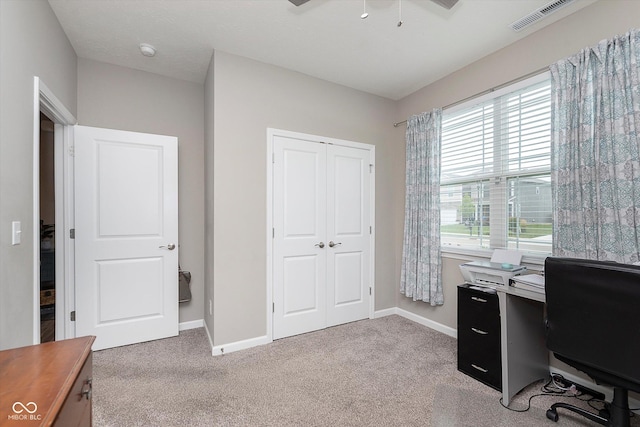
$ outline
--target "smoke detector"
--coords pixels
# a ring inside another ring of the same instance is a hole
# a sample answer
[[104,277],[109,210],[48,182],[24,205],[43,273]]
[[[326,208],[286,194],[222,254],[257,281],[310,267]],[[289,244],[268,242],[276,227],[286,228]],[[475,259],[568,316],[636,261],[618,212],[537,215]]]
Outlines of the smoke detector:
[[521,18],[509,25],[510,28],[517,32],[518,32],[525,28],[546,17],[567,5],[574,2],[576,0],[554,0],[526,16]]
[[140,50],[142,54],[143,55],[147,57],[151,57],[155,56],[156,52],[156,50],[152,45],[145,43],[141,43],[139,46]]

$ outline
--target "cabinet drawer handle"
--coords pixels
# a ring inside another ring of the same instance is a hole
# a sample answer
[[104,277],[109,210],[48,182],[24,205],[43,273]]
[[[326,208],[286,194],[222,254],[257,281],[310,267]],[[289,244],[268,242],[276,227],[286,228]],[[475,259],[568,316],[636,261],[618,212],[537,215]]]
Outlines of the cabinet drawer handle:
[[476,333],[483,335],[486,335],[490,333],[476,328],[472,327],[471,330]]
[[482,371],[480,372],[487,373],[488,371],[488,370],[474,364],[471,364],[471,366],[477,370]]
[[87,389],[83,389],[81,392],[81,395],[85,397],[86,397],[87,401],[91,399],[92,389],[92,378],[88,378],[85,382],[85,384],[83,384],[88,386]]
[[473,296],[472,295],[471,299],[478,302],[486,303],[489,302],[485,299]]

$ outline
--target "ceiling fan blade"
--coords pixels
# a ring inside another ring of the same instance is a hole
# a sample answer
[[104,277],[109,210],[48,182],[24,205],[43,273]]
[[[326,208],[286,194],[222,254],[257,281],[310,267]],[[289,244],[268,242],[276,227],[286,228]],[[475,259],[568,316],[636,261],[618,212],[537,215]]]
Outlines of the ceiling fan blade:
[[299,6],[309,1],[310,0],[289,0],[290,2],[296,6]]
[[433,2],[441,6],[446,9],[450,9],[460,0],[430,0]]

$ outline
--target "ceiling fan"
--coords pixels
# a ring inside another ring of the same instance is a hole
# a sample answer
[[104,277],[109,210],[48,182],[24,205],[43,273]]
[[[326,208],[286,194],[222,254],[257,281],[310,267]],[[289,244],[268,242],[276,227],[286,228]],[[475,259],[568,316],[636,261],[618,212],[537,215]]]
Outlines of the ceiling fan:
[[[433,2],[448,10],[452,8],[459,0],[430,0]],[[296,6],[299,6],[308,2],[310,0],[289,0],[290,2]]]

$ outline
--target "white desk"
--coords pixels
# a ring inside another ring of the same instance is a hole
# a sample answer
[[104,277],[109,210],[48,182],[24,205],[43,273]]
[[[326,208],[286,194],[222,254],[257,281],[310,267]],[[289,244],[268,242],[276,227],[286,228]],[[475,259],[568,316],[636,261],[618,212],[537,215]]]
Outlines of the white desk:
[[546,347],[544,323],[544,309],[545,295],[541,293],[515,288],[511,286],[492,287],[498,292],[500,312],[501,335],[502,379],[502,400],[505,405],[509,405],[511,398],[525,387],[538,380],[546,378],[549,374],[549,353]]

